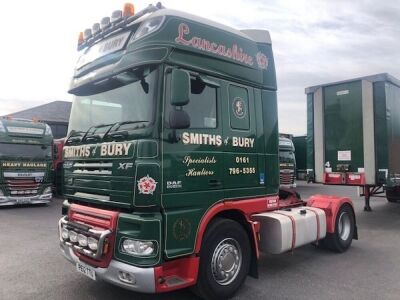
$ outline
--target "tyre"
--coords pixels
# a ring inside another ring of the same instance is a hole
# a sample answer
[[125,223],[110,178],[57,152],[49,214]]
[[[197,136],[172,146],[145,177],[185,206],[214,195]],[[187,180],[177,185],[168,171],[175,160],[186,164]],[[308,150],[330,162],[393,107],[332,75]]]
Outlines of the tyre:
[[323,247],[333,251],[341,253],[346,251],[351,245],[353,238],[355,230],[355,219],[353,211],[349,204],[343,204],[339,210],[336,218],[335,225],[335,233],[328,233],[324,239],[319,242]]
[[218,218],[213,221],[208,228],[203,239],[200,254],[200,262],[197,285],[194,288],[194,292],[203,299],[211,300],[216,299],[228,299],[232,297],[244,282],[249,272],[251,256],[251,248],[249,238],[244,228],[238,223],[229,219]]
[[398,190],[392,189],[386,189],[386,197],[388,201],[393,203],[398,202],[400,201],[400,194],[396,191]]

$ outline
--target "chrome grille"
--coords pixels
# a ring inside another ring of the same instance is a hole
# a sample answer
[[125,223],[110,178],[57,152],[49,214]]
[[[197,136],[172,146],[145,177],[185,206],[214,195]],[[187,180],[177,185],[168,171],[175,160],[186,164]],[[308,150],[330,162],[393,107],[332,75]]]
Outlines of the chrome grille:
[[92,175],[112,175],[112,168],[113,164],[111,163],[99,162],[77,162],[73,164],[73,174]]
[[294,183],[295,177],[294,179],[294,174],[293,172],[289,173],[282,173],[281,171],[280,176],[280,184],[286,185],[290,185]]
[[35,179],[31,178],[12,178],[6,180],[6,184],[7,188],[8,189],[11,196],[36,196],[38,193],[38,191],[40,184],[35,181]]

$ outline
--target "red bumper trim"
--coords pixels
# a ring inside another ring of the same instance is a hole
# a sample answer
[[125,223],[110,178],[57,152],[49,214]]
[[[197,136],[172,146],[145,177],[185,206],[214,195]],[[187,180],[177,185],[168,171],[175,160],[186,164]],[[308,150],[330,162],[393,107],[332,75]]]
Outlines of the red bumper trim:
[[365,185],[365,174],[363,173],[351,172],[324,172],[323,181],[324,184],[341,185],[353,185],[360,186]]
[[102,230],[108,229],[112,231],[111,235],[106,239],[106,247],[108,247],[106,254],[102,256],[101,260],[96,260],[80,253],[74,250],[75,255],[79,257],[79,259],[91,265],[99,267],[104,268],[108,267],[113,255],[115,240],[115,234],[119,212],[115,211],[106,210],[79,205],[75,204],[71,204],[68,214],[69,220],[74,222],[83,224],[91,226],[95,229]]

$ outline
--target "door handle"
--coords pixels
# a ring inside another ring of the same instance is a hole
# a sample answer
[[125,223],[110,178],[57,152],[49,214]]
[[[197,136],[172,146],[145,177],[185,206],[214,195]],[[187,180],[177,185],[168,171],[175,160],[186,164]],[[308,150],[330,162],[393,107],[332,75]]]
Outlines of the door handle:
[[217,187],[222,185],[222,182],[218,180],[212,179],[211,180],[210,179],[208,183],[209,185],[209,186],[213,187]]

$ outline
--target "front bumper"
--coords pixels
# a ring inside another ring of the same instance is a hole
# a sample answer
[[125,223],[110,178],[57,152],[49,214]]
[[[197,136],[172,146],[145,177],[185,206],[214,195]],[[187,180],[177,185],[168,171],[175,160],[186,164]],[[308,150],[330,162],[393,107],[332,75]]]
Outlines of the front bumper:
[[[156,293],[155,278],[155,272],[154,268],[141,268],[126,264],[115,260],[112,260],[107,268],[92,267],[96,274],[96,278],[98,278],[123,288],[138,292],[147,293]],[[75,255],[72,249],[68,246],[61,242],[60,243],[60,248],[62,253],[67,260],[76,265],[76,263],[80,262],[79,258]],[[135,280],[130,284],[121,281],[120,277],[122,273],[129,273]]]
[[52,198],[52,193],[48,193],[50,194],[44,194],[35,196],[27,197],[4,196],[0,196],[0,206],[20,205],[25,204],[45,204],[50,202]]

